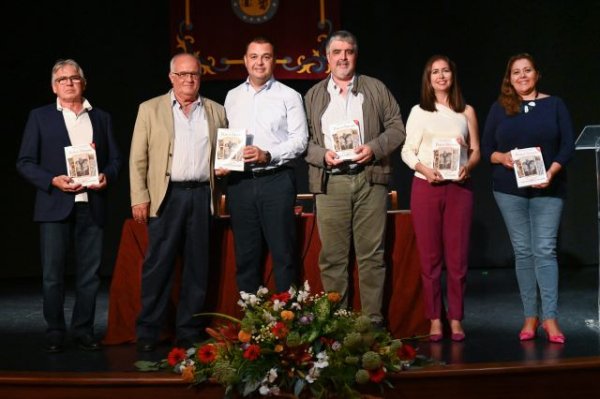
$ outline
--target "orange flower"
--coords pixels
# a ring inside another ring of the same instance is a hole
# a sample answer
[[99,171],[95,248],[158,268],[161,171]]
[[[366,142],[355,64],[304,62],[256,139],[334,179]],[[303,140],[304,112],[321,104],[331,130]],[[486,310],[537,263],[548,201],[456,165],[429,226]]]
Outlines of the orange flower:
[[328,300],[333,303],[336,303],[341,301],[341,296],[338,292],[332,291],[327,294]]
[[278,353],[282,352],[284,348],[283,345],[280,344],[276,344],[274,348],[274,352]]
[[193,365],[188,367],[183,368],[182,373],[182,379],[186,382],[190,383],[194,381],[194,376],[195,368]]
[[242,343],[246,343],[250,341],[252,336],[251,334],[243,330],[240,330],[238,334],[238,338]]
[[288,310],[285,310],[281,312],[281,318],[286,321],[291,321],[294,319],[295,315],[293,312]]

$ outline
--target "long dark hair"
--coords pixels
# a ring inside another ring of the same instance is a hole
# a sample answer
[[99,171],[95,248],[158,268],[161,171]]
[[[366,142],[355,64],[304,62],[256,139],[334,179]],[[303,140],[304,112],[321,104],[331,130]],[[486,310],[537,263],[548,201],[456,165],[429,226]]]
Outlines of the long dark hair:
[[523,59],[529,60],[539,77],[540,74],[533,57],[527,53],[519,53],[509,58],[501,86],[500,93],[498,101],[505,110],[508,115],[515,115],[519,113],[522,99],[516,92],[511,83],[511,72],[513,64],[518,60]]
[[452,74],[452,84],[449,91],[449,105],[452,110],[460,113],[464,112],[466,105],[459,86],[457,70],[455,63],[446,56],[442,55],[434,55],[428,59],[423,70],[420,106],[424,110],[432,112],[436,111],[435,105],[436,99],[434,91],[431,82],[431,78],[432,64],[439,60],[444,60],[448,65]]

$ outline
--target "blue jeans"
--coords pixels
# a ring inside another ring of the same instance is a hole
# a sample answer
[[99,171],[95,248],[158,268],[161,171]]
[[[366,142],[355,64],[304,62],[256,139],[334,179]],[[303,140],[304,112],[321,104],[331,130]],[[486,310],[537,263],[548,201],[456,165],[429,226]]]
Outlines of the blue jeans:
[[538,317],[538,298],[537,289],[539,288],[541,300],[542,320],[557,318],[558,286],[558,265],[556,257],[556,243],[563,205],[563,199],[555,197],[539,197],[527,198],[494,191],[494,196],[504,219],[514,251],[516,274],[523,304],[525,317]]
[[97,293],[100,285],[100,279],[98,273],[101,261],[103,242],[103,229],[93,221],[88,203],[76,203],[70,217],[64,221],[58,222],[46,222],[40,223],[40,244],[43,273],[43,304],[44,316],[47,323],[47,334],[53,334],[64,335],[66,329],[64,311],[65,283],[65,271],[68,260],[68,254],[72,244],[75,250],[75,273],[76,277],[75,292],[75,301],[71,321],[71,328],[73,336],[80,336],[93,333]]

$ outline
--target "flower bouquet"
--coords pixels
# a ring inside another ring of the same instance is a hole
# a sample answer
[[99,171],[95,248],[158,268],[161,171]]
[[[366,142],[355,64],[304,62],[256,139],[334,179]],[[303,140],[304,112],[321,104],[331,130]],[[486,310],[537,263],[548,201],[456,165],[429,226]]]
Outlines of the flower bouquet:
[[341,295],[335,292],[312,295],[306,281],[300,290],[292,288],[286,292],[275,294],[262,287],[254,294],[242,292],[238,304],[242,307],[244,316],[241,320],[220,313],[203,313],[207,315],[222,317],[226,322],[215,328],[206,328],[212,338],[189,349],[173,348],[166,359],[158,362],[139,361],[135,363],[139,370],[147,371],[171,368],[192,384],[214,381],[223,385],[228,396],[236,392],[244,397],[258,393],[262,395],[275,395],[292,394],[296,397],[359,397],[359,385],[376,384],[383,390],[385,386],[393,387],[387,378],[389,374],[405,370],[420,359],[412,346],[392,337],[390,333],[380,327],[374,326],[369,317],[340,307]]

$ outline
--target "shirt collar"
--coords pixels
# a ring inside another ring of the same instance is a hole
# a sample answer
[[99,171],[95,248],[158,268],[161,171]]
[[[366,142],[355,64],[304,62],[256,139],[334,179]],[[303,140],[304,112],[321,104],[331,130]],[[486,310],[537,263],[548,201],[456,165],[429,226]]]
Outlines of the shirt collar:
[[[87,99],[83,98],[83,110],[87,111],[88,112],[93,109],[91,105]],[[56,102],[57,110],[61,112],[65,109],[64,108],[61,104],[59,99],[57,96]]]
[[[179,104],[176,98],[172,89],[169,91],[170,99],[172,107],[179,106]],[[197,98],[194,102],[197,104],[198,107],[202,107],[203,103],[202,98],[199,94]]]
[[[339,94],[340,92],[340,88],[336,83],[334,80],[332,75],[330,75],[330,78],[327,85],[327,90],[331,93]],[[356,75],[354,75],[351,81],[348,85],[348,92],[352,92],[354,87],[356,83]]]
[[[256,92],[259,92],[263,90],[269,90],[275,82],[276,81],[274,77],[272,75],[271,78]],[[249,88],[253,88],[250,83],[249,76],[244,83],[247,91],[251,89]]]

